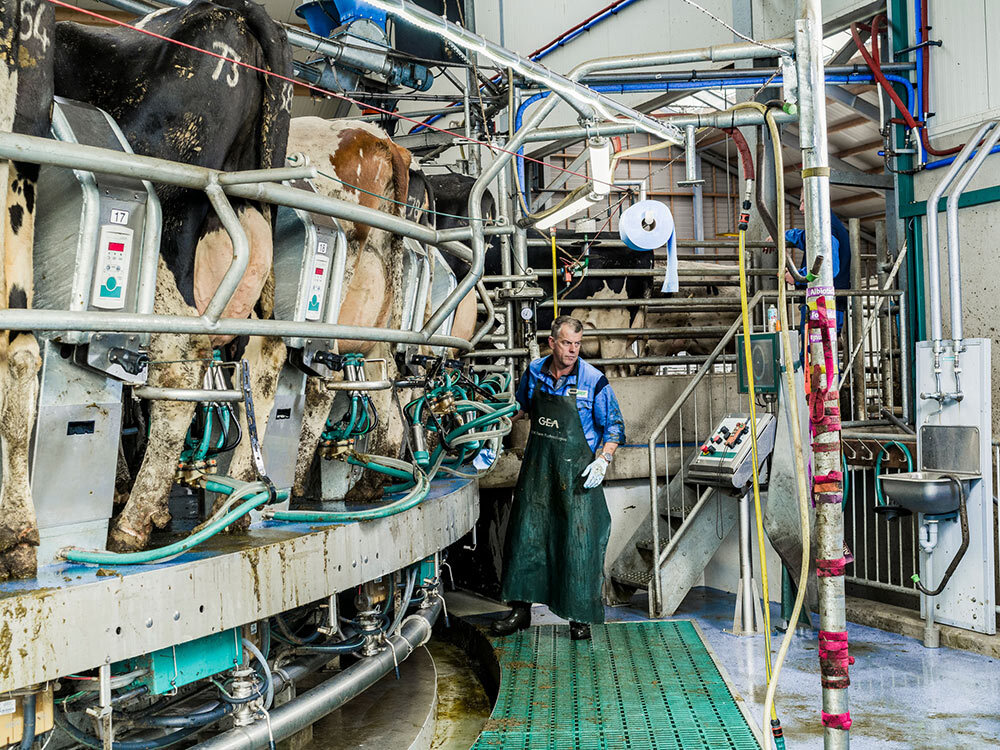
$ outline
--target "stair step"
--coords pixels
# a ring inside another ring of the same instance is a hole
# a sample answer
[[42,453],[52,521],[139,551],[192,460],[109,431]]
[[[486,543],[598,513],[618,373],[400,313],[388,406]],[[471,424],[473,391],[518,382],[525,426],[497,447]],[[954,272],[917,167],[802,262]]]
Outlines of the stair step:
[[638,588],[645,588],[648,584],[652,577],[652,570],[645,570],[643,571],[631,571],[627,572],[621,571],[620,572],[612,571],[612,577],[619,582],[634,586]]
[[[641,550],[652,553],[653,549],[653,540],[650,538],[645,538],[636,542],[636,547]],[[667,539],[661,538],[659,541],[661,551],[666,547],[669,542]]]

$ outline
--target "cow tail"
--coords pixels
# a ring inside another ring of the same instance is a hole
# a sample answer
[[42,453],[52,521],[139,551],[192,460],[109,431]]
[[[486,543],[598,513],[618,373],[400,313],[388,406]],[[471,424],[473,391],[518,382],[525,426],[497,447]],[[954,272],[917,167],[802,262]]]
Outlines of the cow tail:
[[391,157],[394,192],[393,198],[396,203],[396,208],[399,215],[404,216],[407,203],[409,187],[410,167],[412,156],[408,150],[392,143],[389,148]]
[[274,168],[284,167],[290,122],[290,110],[293,93],[292,83],[288,80],[293,73],[291,48],[284,29],[272,19],[263,6],[251,0],[215,0],[216,4],[236,10],[244,20],[248,31],[260,47],[263,58],[263,68],[285,78],[264,75],[262,104],[258,121],[258,133],[260,158],[259,163]]

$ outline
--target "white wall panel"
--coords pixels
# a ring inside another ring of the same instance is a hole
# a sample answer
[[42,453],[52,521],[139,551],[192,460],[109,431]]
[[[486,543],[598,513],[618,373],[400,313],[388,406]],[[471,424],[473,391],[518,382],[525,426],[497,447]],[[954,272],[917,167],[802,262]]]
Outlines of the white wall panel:
[[[937,114],[930,120],[929,132],[931,136],[950,134],[980,122],[988,117],[1000,114],[1000,81],[991,84],[990,79],[1000,77],[993,69],[1000,64],[1000,51],[996,47],[995,41],[1000,35],[1000,5],[994,0],[949,0],[934,2],[929,6],[931,31],[931,38],[943,40],[943,46],[931,49],[930,92],[930,109]],[[994,40],[994,45],[988,44],[988,39]]]

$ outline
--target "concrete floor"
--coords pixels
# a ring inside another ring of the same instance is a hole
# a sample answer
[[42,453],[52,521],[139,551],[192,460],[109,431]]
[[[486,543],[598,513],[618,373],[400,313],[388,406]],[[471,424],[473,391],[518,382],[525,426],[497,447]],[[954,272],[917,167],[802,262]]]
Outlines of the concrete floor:
[[[852,654],[857,659],[851,670],[850,703],[854,722],[851,732],[851,746],[856,750],[919,750],[945,747],[968,748],[1000,748],[1000,665],[995,659],[946,648],[927,650],[918,640],[851,623],[848,627]],[[712,589],[698,588],[690,593],[675,616],[697,621],[711,647],[759,722],[764,695],[763,636],[739,638],[723,631],[731,627],[735,596]],[[819,721],[821,694],[815,634],[799,631],[793,642],[779,682],[777,705],[789,748],[821,746],[823,729]],[[459,591],[448,595],[449,613],[472,618],[502,609],[496,604]],[[645,608],[638,606],[606,609],[608,621],[645,619]],[[534,607],[535,624],[563,622],[544,607]],[[772,640],[775,653],[782,634],[778,633]],[[776,606],[771,613],[774,623],[779,620]]]

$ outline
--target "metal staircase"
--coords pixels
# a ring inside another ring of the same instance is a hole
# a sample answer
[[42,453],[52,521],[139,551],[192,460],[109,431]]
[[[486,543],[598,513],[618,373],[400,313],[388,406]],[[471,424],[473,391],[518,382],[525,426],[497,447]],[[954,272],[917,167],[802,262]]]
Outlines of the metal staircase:
[[[739,403],[722,403],[717,387],[718,381],[736,377],[717,364],[722,354],[740,342],[741,321],[738,317],[650,435],[648,441],[649,484],[651,501],[649,517],[641,524],[610,569],[611,581],[628,592],[644,588],[649,592],[649,613],[652,618],[671,616],[696,583],[726,537],[737,524],[739,510],[738,499],[716,489],[691,482],[687,470],[700,442],[712,427],[716,416],[746,409],[746,397]],[[785,507],[795,503],[795,494],[782,491],[768,498],[766,514],[788,515],[795,508]],[[783,524],[784,535],[779,551],[783,557],[792,557],[797,530],[789,524]],[[749,302],[751,312],[765,297],[759,291]],[[672,444],[667,435],[677,439]]]

